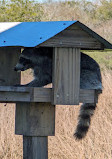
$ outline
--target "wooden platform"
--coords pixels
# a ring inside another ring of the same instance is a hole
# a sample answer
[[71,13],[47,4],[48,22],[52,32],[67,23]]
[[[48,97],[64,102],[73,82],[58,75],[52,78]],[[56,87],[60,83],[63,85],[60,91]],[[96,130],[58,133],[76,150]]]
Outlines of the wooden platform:
[[[46,88],[30,87],[31,88],[25,87],[21,87],[5,86],[0,86],[0,102],[12,103],[19,102],[52,102],[50,103],[58,105],[62,103],[54,103],[53,98],[52,88]],[[79,98],[79,102],[82,103],[94,103],[96,99],[95,98],[95,92],[97,91],[93,90],[86,90],[80,89]],[[69,105],[74,105],[70,103]],[[75,103],[74,104],[75,106]]]

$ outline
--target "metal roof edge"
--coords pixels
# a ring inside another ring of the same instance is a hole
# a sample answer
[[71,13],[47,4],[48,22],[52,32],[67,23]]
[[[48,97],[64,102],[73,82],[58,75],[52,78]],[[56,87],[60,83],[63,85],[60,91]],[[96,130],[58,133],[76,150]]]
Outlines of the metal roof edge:
[[110,43],[102,37],[92,30],[82,23],[78,21],[76,22],[78,25],[79,26],[84,30],[89,33],[89,34],[95,38],[105,46],[104,48],[111,49],[112,49],[112,44]]

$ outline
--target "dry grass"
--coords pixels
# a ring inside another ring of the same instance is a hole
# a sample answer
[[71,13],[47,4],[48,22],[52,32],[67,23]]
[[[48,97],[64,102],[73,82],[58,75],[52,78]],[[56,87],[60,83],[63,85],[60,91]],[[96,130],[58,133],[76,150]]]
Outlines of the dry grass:
[[14,104],[8,104],[5,106],[4,106],[5,104],[0,104],[0,159],[19,159],[23,157],[21,157],[22,155],[22,137],[14,135],[14,120],[15,108]]
[[[49,137],[49,159],[111,159],[112,157],[112,103],[112,71],[109,71],[105,70],[102,75],[103,79],[103,85],[104,87],[103,94],[100,96],[98,106],[92,121],[91,127],[85,139],[81,141],[76,141],[73,137],[73,132],[74,132],[77,121],[78,112],[79,110],[79,106],[56,106],[56,133],[55,137]],[[15,108],[13,104],[7,104],[7,106],[4,106],[4,104],[1,104],[0,111],[0,145],[1,143],[0,150],[0,159],[22,159],[22,137],[20,136],[14,135],[14,120]],[[27,82],[26,80],[25,83]]]
[[72,136],[77,122],[77,118],[79,109],[79,106],[57,106],[56,119],[56,136],[54,137],[49,137],[49,158],[52,159],[111,159],[112,157],[112,106],[112,81],[111,83],[112,77],[112,72],[110,71],[106,71],[102,74],[103,80],[103,85],[104,87],[103,94],[100,96],[98,106],[92,121],[91,127],[85,139],[81,141],[76,141]]

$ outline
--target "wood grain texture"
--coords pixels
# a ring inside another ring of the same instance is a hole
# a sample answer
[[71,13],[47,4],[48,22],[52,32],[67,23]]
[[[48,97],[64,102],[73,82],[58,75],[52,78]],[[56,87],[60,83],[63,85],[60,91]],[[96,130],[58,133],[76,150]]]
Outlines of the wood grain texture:
[[79,98],[80,80],[80,49],[72,48],[55,48],[54,53],[53,76],[53,104],[72,105],[79,104]]
[[41,46],[58,47],[74,47],[84,49],[102,49],[102,43],[101,43],[96,39],[89,34],[81,28],[76,24],[73,24],[73,25],[69,27],[63,31],[53,37],[41,44],[39,45]]
[[3,101],[6,102],[51,102],[51,99],[52,95],[51,97],[52,92],[51,88],[38,88],[34,87],[36,88],[32,87],[33,88],[29,87],[31,88],[27,87],[21,87],[5,86],[0,86],[0,101],[3,102]]
[[18,73],[15,71],[14,70],[14,66],[15,66],[17,62],[21,52],[20,48],[13,47],[9,47],[7,48],[0,48],[0,85],[5,86],[13,85],[21,83],[20,82],[20,73]]
[[79,94],[80,103],[94,103],[95,99],[95,90],[86,90],[80,89],[80,96]]
[[[53,97],[53,95],[54,97],[53,92],[51,88],[32,88],[20,87],[4,86],[0,86],[0,102],[14,103],[15,102],[52,102]],[[79,102],[82,103],[93,103],[95,99],[95,96],[96,90],[86,90],[80,89],[79,94]],[[74,105],[73,103],[72,105]]]
[[16,109],[15,126],[15,133],[20,135],[31,136],[51,136],[55,134],[55,106],[50,104],[51,103],[23,103],[21,102],[16,104]]
[[33,101],[42,102],[51,102],[52,94],[52,89],[50,88],[34,88],[34,90],[33,95],[31,100]]
[[35,137],[23,136],[23,159],[48,159],[48,137]]
[[11,92],[7,91],[9,92],[2,91],[4,92],[0,92],[0,101],[3,102],[10,102],[8,103],[12,102],[10,103],[21,102],[30,102],[30,93],[26,93],[20,92],[22,93],[18,92]]
[[0,86],[0,91],[5,92],[18,92],[22,93],[23,91],[23,93],[30,92],[30,90],[33,88],[26,87],[22,87],[8,86]]

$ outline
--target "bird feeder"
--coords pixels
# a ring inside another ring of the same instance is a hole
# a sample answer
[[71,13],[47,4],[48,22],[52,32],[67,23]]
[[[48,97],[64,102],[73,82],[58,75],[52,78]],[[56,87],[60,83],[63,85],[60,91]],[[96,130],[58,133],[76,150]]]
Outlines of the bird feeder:
[[[55,22],[27,22],[19,23],[15,26],[5,31],[0,33],[0,85],[0,102],[12,103],[16,103],[15,128],[15,134],[19,135],[23,135],[23,159],[48,159],[48,136],[55,136],[55,105],[76,105],[80,103],[97,103],[96,95],[96,90],[84,89],[80,89],[80,53],[81,49],[92,50],[103,50],[106,48],[112,49],[112,45],[107,41],[83,24],[78,21],[59,21]],[[13,71],[13,69],[17,62],[21,52],[21,48],[25,48],[28,47],[53,47],[53,51],[52,82],[53,88],[40,88],[36,87],[32,88],[24,87],[14,87],[15,84],[20,83],[21,75]]]

